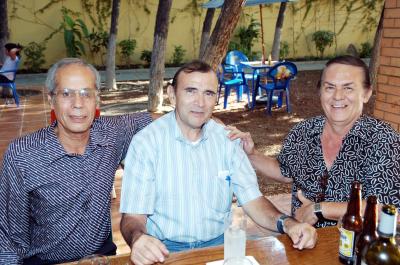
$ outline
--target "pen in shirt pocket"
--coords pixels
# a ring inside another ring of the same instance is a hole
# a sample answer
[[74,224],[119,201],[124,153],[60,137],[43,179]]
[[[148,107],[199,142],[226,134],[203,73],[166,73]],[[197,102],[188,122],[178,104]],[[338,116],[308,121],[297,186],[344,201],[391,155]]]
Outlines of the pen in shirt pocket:
[[228,196],[228,202],[231,203],[232,201],[232,197],[233,193],[232,182],[231,177],[232,176],[228,175],[226,176],[226,180],[228,184],[228,191],[229,189]]

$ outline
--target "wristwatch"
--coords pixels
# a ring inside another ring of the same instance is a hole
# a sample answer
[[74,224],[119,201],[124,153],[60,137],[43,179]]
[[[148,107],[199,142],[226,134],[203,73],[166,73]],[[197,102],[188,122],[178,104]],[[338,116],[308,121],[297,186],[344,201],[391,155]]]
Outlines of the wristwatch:
[[315,203],[314,206],[314,214],[317,216],[318,220],[323,220],[326,218],[324,218],[322,213],[321,204],[319,203]]
[[285,219],[289,218],[291,217],[285,214],[284,214],[280,216],[277,221],[277,229],[279,233],[283,234],[285,233],[284,228],[284,223]]

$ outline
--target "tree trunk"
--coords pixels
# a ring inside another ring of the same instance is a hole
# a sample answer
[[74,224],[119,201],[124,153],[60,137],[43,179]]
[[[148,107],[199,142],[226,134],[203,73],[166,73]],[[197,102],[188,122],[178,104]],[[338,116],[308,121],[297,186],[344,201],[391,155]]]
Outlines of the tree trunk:
[[8,24],[7,5],[7,0],[0,0],[0,62],[4,62],[5,58],[4,46],[8,41],[9,33],[8,28]]
[[280,47],[281,33],[283,25],[285,15],[286,5],[287,7],[287,2],[281,2],[279,12],[276,23],[274,36],[271,55],[272,56],[272,60],[279,60]]
[[214,8],[209,8],[208,10],[207,8],[206,16],[203,23],[203,27],[202,32],[199,53],[199,58],[202,58],[202,56],[204,53],[205,49],[210,37],[212,22],[214,16],[215,10]]
[[384,6],[383,6],[378,26],[375,35],[373,49],[369,65],[369,69],[371,80],[372,87],[375,88],[376,86],[376,78],[379,65],[380,48],[380,44],[382,36],[383,30],[384,10],[385,10]]
[[163,82],[165,70],[165,53],[169,22],[169,15],[172,4],[172,0],[159,0],[158,8],[156,18],[156,22],[154,35],[153,46],[150,70],[150,81],[148,95],[148,111],[152,112],[156,112],[161,111],[162,104],[163,100]]
[[245,1],[246,0],[238,0],[236,1],[225,1],[218,19],[208,43],[207,44],[205,51],[201,59],[206,62],[210,64],[214,70],[217,69],[218,65],[221,63],[222,59],[226,53],[230,39],[237,24],[240,16],[240,12]]
[[112,5],[111,23],[110,30],[108,46],[107,53],[106,79],[106,88],[108,89],[112,89],[116,90],[117,89],[115,73],[115,61],[116,47],[116,43],[118,27],[118,22],[120,6],[120,0],[113,0]]

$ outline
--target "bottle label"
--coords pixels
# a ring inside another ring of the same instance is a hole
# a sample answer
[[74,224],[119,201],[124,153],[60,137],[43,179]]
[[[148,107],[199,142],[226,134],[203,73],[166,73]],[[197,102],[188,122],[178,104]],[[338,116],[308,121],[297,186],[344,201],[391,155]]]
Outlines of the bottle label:
[[354,253],[354,249],[355,235],[354,231],[352,231],[345,229],[343,228],[344,227],[340,228],[340,238],[339,251],[340,255],[341,255],[348,258],[352,258]]

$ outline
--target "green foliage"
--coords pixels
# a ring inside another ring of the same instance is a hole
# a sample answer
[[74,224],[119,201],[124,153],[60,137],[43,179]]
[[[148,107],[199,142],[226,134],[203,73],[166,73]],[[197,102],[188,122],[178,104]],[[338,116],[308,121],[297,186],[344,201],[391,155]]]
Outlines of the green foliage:
[[144,61],[149,65],[151,63],[152,51],[148,50],[143,50],[141,53],[140,59]]
[[84,22],[79,18],[74,19],[70,14],[69,10],[65,8],[62,9],[63,17],[62,28],[64,32],[64,40],[67,51],[67,57],[79,57],[86,54],[84,46],[82,40],[89,37],[89,32]]
[[118,45],[120,49],[121,54],[126,63],[126,65],[129,65],[130,63],[130,58],[133,54],[136,47],[136,40],[134,39],[124,39],[126,40],[122,40]]
[[181,45],[177,45],[179,46],[174,46],[174,52],[172,58],[172,64],[176,66],[181,65],[183,61],[186,51]]
[[250,23],[247,27],[240,27],[237,32],[237,33],[234,38],[229,44],[231,49],[229,50],[239,50],[249,57],[253,56],[252,50],[253,42],[254,44],[254,39],[258,39],[260,32],[260,23],[258,23],[255,19],[251,18]]
[[81,0],[81,4],[83,9],[97,29],[97,31],[103,32],[107,27],[107,23],[110,19],[112,8],[112,1],[110,0]]
[[228,45],[228,51],[236,50],[240,50],[241,49],[240,44],[234,41],[230,41]]
[[288,57],[289,53],[289,43],[286,41],[282,41],[280,44],[279,57],[280,59],[284,59]]
[[362,58],[371,57],[373,48],[371,44],[369,42],[365,42],[361,44],[361,48],[359,52],[360,58]]
[[103,56],[106,52],[108,44],[109,36],[108,32],[104,31],[101,32],[97,32],[93,29],[91,33],[86,38],[89,44],[89,48],[92,56],[94,59],[100,52],[100,58],[101,56],[103,62]]
[[327,46],[331,46],[333,42],[335,34],[333,32],[329,31],[317,31],[312,34],[312,40],[314,41],[316,48],[320,53],[320,57],[323,58],[323,53]]
[[43,42],[41,43],[31,42],[27,45],[26,45],[23,51],[26,57],[24,61],[24,65],[25,65],[27,69],[33,72],[39,72],[44,63],[46,62],[44,58],[45,58],[44,52],[46,48],[45,43]]
[[172,24],[173,22],[174,24],[176,17],[177,19],[177,14],[183,14],[188,13],[193,17],[200,17],[202,13],[202,11],[201,4],[199,0],[190,0],[189,3],[186,4],[186,6],[180,9],[178,9],[174,12],[176,13],[172,15],[170,20]]

